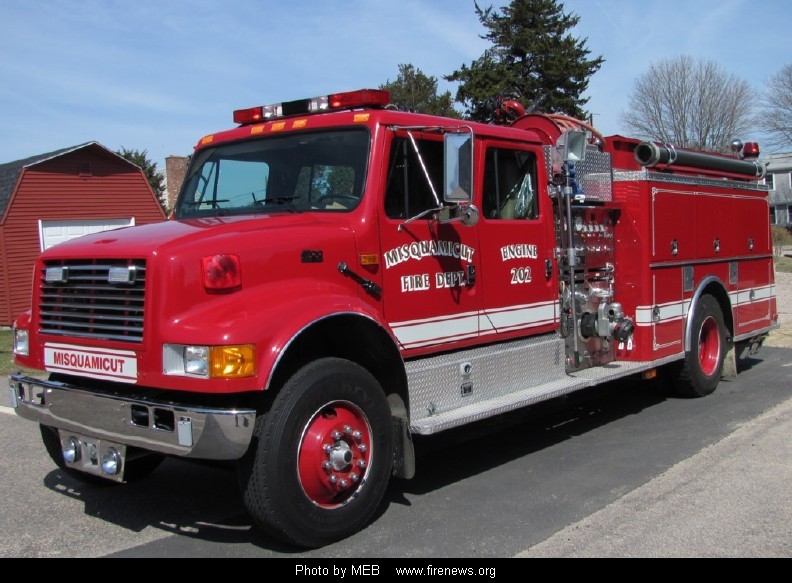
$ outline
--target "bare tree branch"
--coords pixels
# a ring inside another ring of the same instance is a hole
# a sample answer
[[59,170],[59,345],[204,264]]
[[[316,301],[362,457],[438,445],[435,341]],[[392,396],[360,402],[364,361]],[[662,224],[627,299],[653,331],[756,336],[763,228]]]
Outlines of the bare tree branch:
[[786,65],[776,74],[770,77],[756,124],[764,131],[769,134],[768,146],[782,149],[792,146],[792,63]]
[[724,152],[729,151],[731,140],[746,134],[750,128],[752,109],[749,84],[733,75],[725,73],[715,62],[695,59],[689,56],[681,56],[656,62],[635,82],[628,110],[622,116],[622,123],[641,138],[669,143],[682,147]]

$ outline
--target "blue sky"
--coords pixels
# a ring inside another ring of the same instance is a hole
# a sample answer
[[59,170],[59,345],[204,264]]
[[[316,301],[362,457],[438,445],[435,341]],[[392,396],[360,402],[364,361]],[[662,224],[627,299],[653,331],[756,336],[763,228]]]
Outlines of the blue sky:
[[[166,155],[188,155],[200,136],[232,126],[233,109],[364,87],[375,87],[397,77],[399,63],[409,63],[440,80],[440,90],[456,90],[441,77],[478,58],[489,44],[478,37],[484,31],[475,14],[472,0],[352,0],[333,2],[314,0],[279,1],[131,0],[0,0],[0,164],[93,140],[114,150],[123,147],[145,150],[163,171]],[[792,59],[789,27],[792,4],[787,0],[665,0],[659,3],[640,0],[566,0],[564,9],[582,17],[575,33],[588,39],[588,49],[607,60],[592,78],[587,94],[596,125],[603,134],[628,133],[619,121],[636,78],[657,60],[685,54],[714,60],[725,70],[749,82],[758,98],[768,77]]]

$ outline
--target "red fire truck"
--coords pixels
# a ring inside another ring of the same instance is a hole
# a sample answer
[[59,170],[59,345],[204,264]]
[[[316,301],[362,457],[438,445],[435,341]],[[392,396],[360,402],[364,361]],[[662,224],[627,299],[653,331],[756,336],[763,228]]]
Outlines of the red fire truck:
[[49,375],[11,375],[10,396],[18,414],[39,424],[46,449],[63,471],[90,480],[127,481],[144,477],[167,455],[238,462],[243,499],[257,526],[302,547],[323,545],[361,529],[378,509],[390,476],[410,478],[415,468],[412,434],[431,434],[629,375],[665,373],[681,395],[702,396],[713,391],[722,377],[735,376],[738,352],[757,349],[777,321],[767,194],[756,144],[735,144],[735,155],[704,153],[618,136],[604,137],[585,123],[559,115],[526,114],[516,102],[502,103],[503,124],[482,124],[394,110],[386,91],[362,90],[235,111],[236,128],[208,135],[198,142],[171,221],[82,237],[44,251],[35,267],[32,309],[15,321],[15,362]]

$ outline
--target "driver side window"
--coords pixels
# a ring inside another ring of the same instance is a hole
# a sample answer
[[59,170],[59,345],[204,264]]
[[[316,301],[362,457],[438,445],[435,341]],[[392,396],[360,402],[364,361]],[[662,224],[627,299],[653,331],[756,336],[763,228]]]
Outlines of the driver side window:
[[[406,219],[438,206],[418,157],[408,137],[397,137],[392,141],[385,199],[385,210],[387,218]],[[443,174],[443,142],[435,140],[421,140],[416,138],[419,152],[436,193],[441,193]]]

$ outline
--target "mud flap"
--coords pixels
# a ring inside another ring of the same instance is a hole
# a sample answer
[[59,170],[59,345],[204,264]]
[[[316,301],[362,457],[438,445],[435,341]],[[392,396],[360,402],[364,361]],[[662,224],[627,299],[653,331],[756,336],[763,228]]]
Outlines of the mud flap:
[[392,424],[394,436],[394,454],[393,475],[399,478],[410,479],[415,476],[415,455],[409,425],[407,418],[403,417],[392,416]]
[[736,380],[737,376],[737,357],[734,344],[731,344],[724,357],[721,379],[728,381]]

